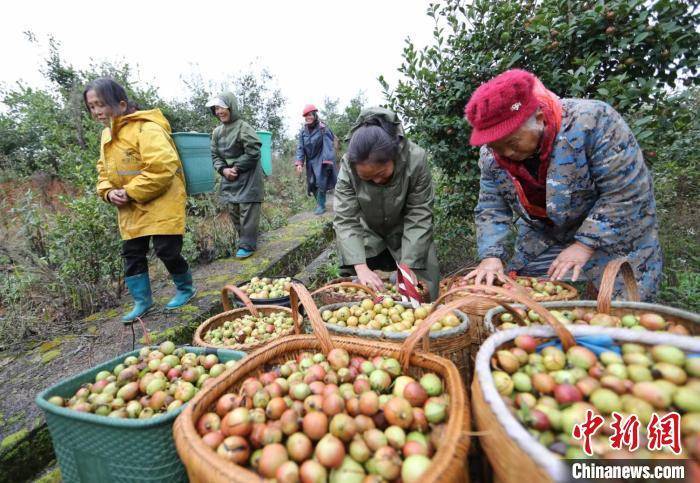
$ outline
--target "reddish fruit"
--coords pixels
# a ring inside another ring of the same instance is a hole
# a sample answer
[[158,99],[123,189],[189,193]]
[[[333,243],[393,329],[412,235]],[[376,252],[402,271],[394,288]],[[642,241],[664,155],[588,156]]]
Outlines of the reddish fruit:
[[330,417],[340,413],[345,409],[345,402],[339,394],[335,393],[332,393],[323,399],[322,408],[321,408],[324,413]]
[[366,392],[371,390],[370,384],[368,379],[356,379],[354,383],[353,384],[353,388],[355,393],[360,395]]
[[215,431],[205,434],[202,438],[203,443],[214,450],[224,441],[225,437],[221,431]]
[[547,431],[550,427],[550,422],[548,417],[545,413],[541,411],[533,408],[530,412],[530,426],[534,429],[541,431]]
[[342,441],[336,437],[330,434],[328,434],[322,438],[317,445],[314,454],[316,459],[326,468],[336,468],[341,465],[345,456],[345,448]]
[[542,394],[553,394],[556,384],[554,378],[550,374],[546,373],[536,373],[531,376],[532,385],[536,391]]
[[201,416],[197,422],[196,427],[197,432],[201,436],[211,432],[218,431],[221,425],[221,420],[219,416],[215,413],[209,412]]
[[376,451],[374,457],[374,468],[379,476],[389,481],[392,481],[399,477],[401,470],[401,460],[396,452],[393,448],[386,446]]
[[235,408],[236,396],[233,394],[227,393],[229,394],[225,394],[218,399],[215,410],[218,415],[222,418],[229,412]]
[[277,470],[275,474],[275,478],[277,483],[298,483],[300,478],[299,473],[299,468],[296,463],[291,461],[287,461],[280,466]]
[[288,439],[286,443],[286,448],[291,459],[297,462],[301,462],[310,458],[313,451],[313,444],[309,438],[303,433],[293,433]]
[[346,414],[337,414],[332,419],[329,426],[329,433],[345,442],[351,441],[357,432],[357,426],[353,418]]
[[271,444],[277,443],[281,443],[283,439],[283,434],[280,428],[272,423],[265,426],[262,436],[262,445],[265,446]]
[[416,454],[428,456],[428,451],[426,446],[416,441],[409,441],[405,443],[402,449],[402,453],[405,459],[406,457]]
[[251,433],[252,425],[249,410],[245,408],[236,408],[227,414],[221,421],[221,430],[225,436],[246,436]]
[[327,359],[333,369],[337,371],[342,368],[347,368],[350,363],[350,357],[347,351],[343,349],[336,348],[331,350],[328,354]]
[[570,384],[560,384],[555,387],[554,392],[554,396],[559,404],[566,405],[583,400],[583,397],[580,391],[574,386]]
[[229,436],[223,440],[216,450],[218,454],[228,460],[236,464],[245,464],[248,460],[250,453],[250,448],[245,438],[238,436]]
[[378,429],[371,429],[362,434],[364,441],[370,449],[370,450],[375,451],[382,447],[387,445],[388,441],[384,433]]
[[415,408],[414,406],[413,411],[413,420],[410,428],[412,431],[416,431],[427,432],[429,428],[429,424],[424,411],[422,408]]
[[403,397],[414,407],[422,407],[428,398],[428,395],[424,388],[417,382],[413,381],[408,383],[405,387],[403,393]]
[[259,463],[259,471],[265,478],[274,478],[277,470],[280,466],[288,460],[288,456],[286,450],[282,444],[271,444],[263,448]]
[[265,386],[264,390],[269,394],[271,398],[281,397],[284,396],[284,392],[282,388],[277,382],[274,382],[270,384]]
[[305,415],[302,421],[303,432],[310,438],[315,441],[319,440],[327,433],[328,427],[328,418],[325,413],[316,411]]
[[253,398],[257,391],[258,391],[264,388],[260,381],[254,378],[248,378],[243,382],[242,387],[242,393],[250,398]]
[[323,397],[320,395],[312,395],[307,397],[304,401],[304,409],[307,413],[315,411],[321,411],[323,403]]
[[282,431],[285,435],[291,435],[295,433],[299,430],[299,416],[295,410],[291,409],[287,409],[280,418],[281,427]]
[[376,392],[370,391],[362,393],[359,399],[359,410],[362,415],[372,416],[379,411],[379,397]]
[[327,470],[319,462],[312,460],[307,460],[300,466],[300,473],[301,483],[325,483],[327,480]]
[[372,418],[365,415],[358,415],[353,419],[355,419],[356,427],[358,433],[362,434],[367,430],[375,428],[374,422]]
[[273,420],[278,420],[287,409],[287,405],[282,397],[276,397],[271,399],[266,408],[265,413],[267,418]]
[[384,414],[389,424],[398,426],[403,429],[407,429],[410,428],[413,418],[413,409],[409,402],[406,399],[398,397],[394,397],[388,402],[384,408]]
[[346,410],[349,415],[353,416],[357,416],[360,412],[360,403],[358,398],[354,397],[352,397],[346,401]]

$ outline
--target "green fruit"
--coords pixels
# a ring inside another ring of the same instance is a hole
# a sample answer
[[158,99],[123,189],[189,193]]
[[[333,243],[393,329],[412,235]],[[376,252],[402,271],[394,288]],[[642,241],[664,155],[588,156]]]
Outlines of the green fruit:
[[616,353],[611,351],[607,351],[600,354],[599,358],[602,363],[606,366],[613,364],[619,364],[623,363],[622,357]]
[[666,362],[678,366],[683,367],[686,359],[684,352],[676,347],[668,345],[658,345],[651,348],[651,353],[654,360],[658,362]]
[[628,374],[627,367],[622,363],[610,363],[605,369],[604,373],[607,375],[611,375],[623,380],[628,378]]
[[679,366],[664,362],[658,362],[652,366],[652,372],[658,377],[659,373],[662,378],[676,385],[683,385],[687,380],[687,375],[683,369]]
[[683,436],[693,435],[700,434],[700,413],[689,413],[681,416],[681,432]]
[[530,392],[532,389],[532,383],[530,377],[526,374],[522,372],[517,372],[512,375],[512,379],[514,386],[515,390],[519,392]]
[[614,392],[605,388],[600,388],[593,391],[590,396],[590,402],[603,414],[610,414],[614,411],[619,412],[622,408],[622,404],[619,396]]
[[673,397],[673,401],[676,406],[683,411],[689,413],[700,413],[700,393],[697,392],[685,387],[680,387],[675,393]]
[[644,346],[639,344],[633,343],[626,343],[621,346],[623,355],[634,353],[646,354],[647,350]]
[[503,396],[510,396],[514,389],[514,384],[511,378],[507,373],[500,371],[494,371],[492,375],[496,389]]
[[645,354],[637,353],[632,353],[626,354],[623,357],[624,362],[629,365],[639,365],[647,367],[650,367],[653,363],[650,357]]
[[625,413],[637,415],[643,425],[647,425],[649,422],[654,411],[654,407],[647,402],[637,397],[629,395],[624,395],[628,397],[623,399],[623,409]]
[[626,367],[630,378],[634,382],[652,381],[653,379],[652,374],[648,367],[642,365],[632,364]]
[[638,382],[633,387],[633,394],[656,408],[663,409],[667,408],[671,402],[671,395],[653,382]]
[[628,315],[625,315],[621,318],[621,322],[624,327],[632,327],[639,324],[639,322],[635,316],[631,314],[626,314]]
[[597,357],[592,351],[582,346],[572,346],[567,352],[567,359],[569,363],[575,367],[581,368],[587,370],[597,362]]
[[687,374],[693,377],[700,377],[700,357],[691,357],[686,360],[685,367]]

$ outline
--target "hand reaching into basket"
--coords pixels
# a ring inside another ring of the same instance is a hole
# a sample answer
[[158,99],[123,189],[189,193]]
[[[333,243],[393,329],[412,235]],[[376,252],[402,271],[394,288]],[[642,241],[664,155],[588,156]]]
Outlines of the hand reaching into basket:
[[354,266],[356,273],[360,283],[376,291],[380,292],[384,290],[384,284],[381,278],[365,264],[359,264]]
[[474,279],[474,285],[481,285],[482,281],[487,285],[493,285],[494,281],[499,280],[504,283],[512,282],[505,275],[502,261],[498,257],[484,258],[477,267],[464,277],[465,280]]

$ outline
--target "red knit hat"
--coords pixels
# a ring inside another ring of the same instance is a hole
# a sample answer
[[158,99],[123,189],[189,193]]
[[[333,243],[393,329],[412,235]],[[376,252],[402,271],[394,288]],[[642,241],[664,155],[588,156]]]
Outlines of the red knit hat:
[[302,115],[305,116],[309,113],[315,111],[317,111],[317,109],[313,104],[309,104],[304,107]]
[[465,108],[465,116],[473,128],[470,139],[470,144],[474,146],[486,144],[501,139],[515,132],[538,108],[539,101],[532,91],[536,82],[536,78],[532,73],[518,69],[512,69],[504,72],[478,87],[471,97]]

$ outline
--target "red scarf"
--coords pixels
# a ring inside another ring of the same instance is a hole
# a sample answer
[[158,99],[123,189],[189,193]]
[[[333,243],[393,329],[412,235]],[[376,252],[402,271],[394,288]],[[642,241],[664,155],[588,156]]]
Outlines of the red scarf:
[[559,97],[544,87],[545,86],[537,79],[532,93],[539,99],[539,106],[544,116],[544,131],[540,142],[539,155],[540,163],[538,169],[537,178],[533,177],[522,162],[516,162],[500,156],[494,152],[495,159],[499,166],[508,172],[513,183],[518,197],[526,211],[531,215],[541,218],[548,219],[546,208],[546,181],[550,158],[556,136],[561,127],[562,117],[562,107]]

